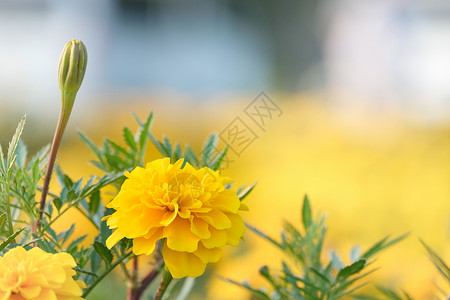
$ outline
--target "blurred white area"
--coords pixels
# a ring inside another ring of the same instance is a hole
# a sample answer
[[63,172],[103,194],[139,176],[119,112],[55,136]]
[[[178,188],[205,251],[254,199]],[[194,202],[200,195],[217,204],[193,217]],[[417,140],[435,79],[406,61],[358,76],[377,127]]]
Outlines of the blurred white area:
[[450,1],[426,0],[419,1],[397,0],[345,0],[341,1],[331,0],[324,6],[324,16],[329,16],[327,32],[324,43],[324,62],[328,85],[334,96],[342,92],[342,97],[337,98],[342,105],[358,104],[375,110],[388,108],[408,110],[417,115],[422,121],[434,123],[449,118],[450,98]]
[[409,110],[426,122],[439,122],[449,117],[450,75],[450,2],[445,0],[317,0],[312,5],[310,0],[284,1],[259,0],[235,1],[193,0],[189,1],[135,0],[78,0],[70,1],[48,0],[1,0],[0,8],[0,103],[23,104],[29,108],[59,110],[55,102],[59,93],[56,80],[56,72],[60,50],[71,37],[83,40],[88,48],[89,58],[87,74],[79,95],[93,101],[100,95],[165,92],[188,95],[194,99],[211,99],[216,95],[246,93],[252,97],[262,91],[277,90],[283,92],[314,91],[330,91],[329,101],[337,107],[361,107],[368,110]]
[[194,6],[174,1],[157,2],[153,4],[149,1],[132,1],[106,0],[82,0],[70,1],[48,0],[1,0],[0,5],[0,102],[13,101],[37,108],[48,109],[59,96],[56,73],[60,52],[67,41],[73,38],[80,39],[86,44],[89,56],[87,74],[78,96],[87,95],[93,98],[100,94],[111,94],[137,91],[152,92],[166,91],[199,95],[228,91],[259,91],[270,86],[270,49],[260,30],[244,19],[237,19],[219,2],[206,0],[196,1]]

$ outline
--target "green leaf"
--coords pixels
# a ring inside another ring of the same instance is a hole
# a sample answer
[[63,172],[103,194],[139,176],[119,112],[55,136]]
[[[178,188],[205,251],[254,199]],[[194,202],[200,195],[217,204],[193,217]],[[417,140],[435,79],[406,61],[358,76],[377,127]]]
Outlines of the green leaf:
[[8,169],[11,168],[14,161],[15,154],[20,138],[22,134],[23,130],[26,120],[26,115],[24,115],[20,121],[18,125],[10,143],[9,144],[7,156],[7,163]]
[[62,241],[61,239],[61,244],[64,244],[69,238],[73,233],[75,228],[75,224],[72,224],[70,228],[66,231],[63,234]]
[[27,147],[26,146],[23,142],[22,140],[19,140],[15,154],[17,157],[16,161],[17,165],[21,168],[24,168],[25,166],[26,161],[28,153]]
[[260,236],[267,240],[276,246],[283,250],[285,250],[284,249],[281,244],[280,244],[272,238],[265,234],[261,231],[254,227],[246,223],[245,224],[247,228],[248,228],[255,233]]
[[303,203],[302,212],[302,219],[305,230],[307,230],[309,226],[310,226],[312,221],[311,218],[311,209],[309,200],[307,196],[308,195],[305,195]]
[[163,136],[163,142],[164,140],[163,146],[165,150],[166,154],[166,156],[170,158],[171,156],[172,158],[172,146],[169,139],[165,136]]
[[251,292],[255,296],[265,300],[271,300],[271,299],[266,293],[261,290],[258,290],[253,288],[246,282],[240,283],[231,279],[224,278],[220,278],[223,280],[236,285],[244,288]]
[[378,286],[377,285],[377,289],[386,296],[389,298],[387,299],[398,300],[402,300],[402,297],[400,296],[394,291],[390,289],[384,287]]
[[71,254],[76,250],[78,246],[88,235],[84,235],[72,241],[67,248],[67,252],[71,253]]
[[211,159],[208,164],[208,167],[216,171],[221,167],[222,163],[226,157],[229,148],[228,144],[225,148]]
[[218,135],[214,133],[215,134],[211,134],[205,143],[202,152],[202,166],[208,166],[208,160],[209,162],[211,156],[213,155],[218,143],[219,137],[218,139]]
[[323,274],[318,270],[316,268],[310,267],[309,270],[313,272],[313,273],[318,276],[317,277],[326,283],[329,284],[331,283],[329,279]]
[[95,241],[93,245],[94,248],[97,253],[109,264],[111,264],[113,257],[113,256],[110,250],[105,246],[101,243],[97,241]]
[[90,139],[85,136],[81,131],[78,131],[78,134],[83,142],[95,153],[99,160],[102,160],[102,156],[101,152]]
[[199,162],[199,158],[198,160],[197,156],[193,150],[189,145],[186,145],[185,150],[184,156],[187,161],[188,162],[195,167],[200,167]]
[[331,261],[334,268],[339,270],[344,268],[344,266],[341,260],[335,252],[333,251],[331,255]]
[[0,215],[0,232],[2,231],[4,224],[7,218],[7,217],[6,213],[4,213]]
[[409,233],[407,233],[394,239],[388,242],[388,240],[389,236],[387,236],[376,243],[374,245],[361,255],[361,257],[367,259],[384,249],[400,241],[406,237]]
[[137,145],[132,133],[128,127],[124,127],[123,131],[123,135],[126,143],[133,151],[137,151]]
[[140,126],[138,134],[139,148],[143,151],[145,147],[146,143],[146,139],[150,128],[153,121],[153,112],[151,112],[147,118],[143,125]]
[[340,270],[337,276],[337,280],[341,280],[346,278],[359,272],[363,269],[366,263],[366,260],[362,259]]
[[93,191],[89,198],[89,211],[92,213],[90,214],[95,214],[97,211],[99,207],[100,201],[100,191],[97,189]]
[[58,212],[59,213],[61,209],[62,205],[62,200],[59,198],[54,198],[53,201],[52,201],[56,208]]
[[180,144],[178,143],[176,143],[174,149],[174,150],[172,154],[172,162],[176,162],[178,160],[182,157],[182,153]]
[[0,252],[3,251],[16,237],[26,228],[21,228],[8,237],[1,245],[0,243]]
[[5,164],[4,155],[3,150],[1,144],[0,145],[0,175],[6,175],[7,172]]
[[238,194],[238,197],[240,201],[243,201],[252,191],[258,182],[259,181],[255,181],[253,184],[246,188]]
[[427,245],[424,241],[420,239],[420,241],[425,248],[431,260],[437,269],[450,284],[450,270],[449,268],[442,258]]

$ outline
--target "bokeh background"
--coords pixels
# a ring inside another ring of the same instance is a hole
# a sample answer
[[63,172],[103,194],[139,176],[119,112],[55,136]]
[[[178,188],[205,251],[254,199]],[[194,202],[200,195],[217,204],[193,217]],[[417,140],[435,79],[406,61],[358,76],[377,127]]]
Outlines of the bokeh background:
[[[423,239],[446,259],[450,259],[450,3],[445,0],[246,0],[179,0],[81,0],[71,1],[45,0],[1,0],[0,5],[0,141],[3,145],[9,140],[21,115],[29,114],[24,139],[32,151],[50,143],[60,106],[56,72],[61,48],[72,38],[80,39],[87,45],[89,56],[88,69],[68,126],[58,160],[64,170],[75,178],[98,173],[88,162],[93,156],[77,137],[76,130],[81,130],[99,144],[104,135],[119,141],[123,125],[136,128],[131,111],[144,118],[152,109],[157,117],[152,131],[157,136],[167,135],[172,140],[190,144],[199,151],[205,138],[212,132],[221,133],[238,116],[253,129],[258,138],[239,155],[231,159],[224,172],[235,179],[237,186],[258,181],[257,187],[247,202],[251,210],[245,215],[246,221],[277,238],[284,219],[300,225],[301,198],[307,193],[314,209],[328,214],[327,254],[334,248],[345,257],[355,243],[366,247],[388,234],[396,235],[411,232],[406,240],[381,254],[374,266],[381,268],[369,279],[389,286],[404,289],[417,299],[429,299],[436,290],[434,285],[438,277],[417,238]],[[281,253],[248,231],[246,241],[211,268],[207,275],[196,281],[191,299],[247,299],[248,293],[220,280],[216,275],[252,282],[256,287],[264,284],[258,276],[258,268],[264,264],[280,267]],[[263,91],[284,112],[270,119],[263,130],[250,120],[243,110]],[[113,274],[89,299],[121,299],[125,292],[123,280]],[[78,234],[93,230],[79,218]],[[57,225],[61,230],[71,224],[72,216]],[[152,148],[147,159],[160,157]]]

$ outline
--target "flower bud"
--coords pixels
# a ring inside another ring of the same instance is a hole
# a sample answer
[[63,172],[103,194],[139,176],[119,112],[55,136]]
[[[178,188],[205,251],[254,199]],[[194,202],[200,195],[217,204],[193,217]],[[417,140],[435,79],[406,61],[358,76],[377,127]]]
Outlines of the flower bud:
[[69,95],[74,98],[80,87],[82,83],[85,74],[87,63],[87,51],[85,45],[81,41],[73,39],[67,43],[62,52],[59,64],[58,75],[59,87],[64,98],[65,95]]

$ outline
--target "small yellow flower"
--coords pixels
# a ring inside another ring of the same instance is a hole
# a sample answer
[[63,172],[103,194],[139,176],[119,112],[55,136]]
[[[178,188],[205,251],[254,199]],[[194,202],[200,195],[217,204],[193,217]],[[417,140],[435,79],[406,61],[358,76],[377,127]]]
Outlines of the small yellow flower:
[[241,209],[246,209],[241,204],[235,192],[223,186],[231,182],[230,178],[221,176],[216,172],[207,167],[197,170],[188,163],[183,167],[183,159],[178,160],[175,164],[170,164],[170,158],[164,158],[148,163],[145,168],[137,167],[133,171],[124,173],[128,178],[123,184],[119,193],[107,206],[116,210],[112,215],[106,217],[108,226],[115,230],[106,242],[107,247],[111,248],[124,237],[133,239],[133,252],[137,255],[145,254],[149,255],[154,251],[156,242],[161,239],[165,239],[162,250],[163,258],[167,267],[174,278],[191,277],[196,277],[203,274],[207,263],[219,261],[221,253],[221,247],[227,244],[237,246],[245,230],[245,226],[241,217],[237,212]]
[[19,246],[10,250],[2,257],[0,257],[0,300],[81,300],[82,291],[80,287],[85,287],[84,283],[80,281],[76,281],[71,277],[77,273],[72,268],[76,266],[75,261],[71,255],[65,252],[54,254],[47,253],[38,248],[33,248],[28,251]]

